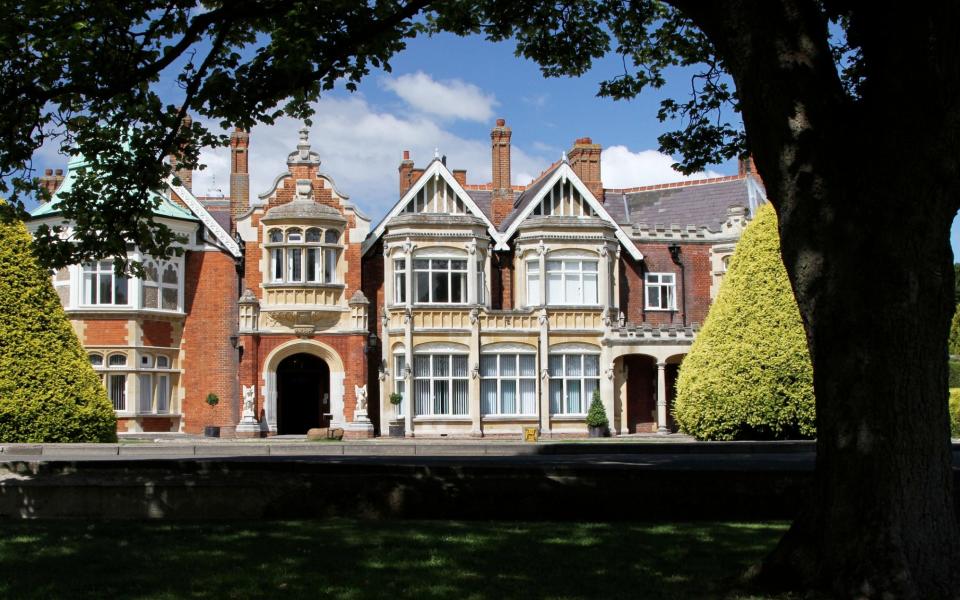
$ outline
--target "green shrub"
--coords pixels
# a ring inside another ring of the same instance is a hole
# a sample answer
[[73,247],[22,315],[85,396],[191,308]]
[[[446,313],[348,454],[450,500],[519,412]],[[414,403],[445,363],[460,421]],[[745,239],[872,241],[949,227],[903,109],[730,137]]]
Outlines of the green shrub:
[[948,344],[949,354],[955,356],[960,354],[960,305],[957,305],[951,324]]
[[212,407],[217,405],[220,400],[218,396],[215,393],[209,392],[206,398],[206,403]]
[[601,401],[599,390],[595,389],[592,395],[592,401],[589,408],[586,419],[586,424],[591,427],[607,427],[609,423],[605,409]]
[[954,438],[960,438],[960,388],[951,388],[949,396],[949,407],[951,431],[951,436]]
[[781,259],[776,215],[771,205],[763,205],[738,243],[717,297],[700,332],[680,369],[674,415],[681,430],[698,438],[711,440],[808,438],[815,436],[815,413],[812,368],[801,318]]
[[0,224],[0,306],[4,310],[0,322],[0,442],[103,442],[116,440],[116,418],[105,391],[63,310],[48,272],[39,266],[31,250],[31,237],[22,223]]
[[948,362],[949,370],[949,388],[960,388],[960,360],[951,360]]

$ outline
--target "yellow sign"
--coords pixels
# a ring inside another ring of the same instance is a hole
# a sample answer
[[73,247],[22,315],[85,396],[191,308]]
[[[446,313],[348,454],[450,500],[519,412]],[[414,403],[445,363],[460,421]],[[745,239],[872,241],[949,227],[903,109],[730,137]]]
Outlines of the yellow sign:
[[538,442],[538,427],[523,427],[523,438],[525,442]]

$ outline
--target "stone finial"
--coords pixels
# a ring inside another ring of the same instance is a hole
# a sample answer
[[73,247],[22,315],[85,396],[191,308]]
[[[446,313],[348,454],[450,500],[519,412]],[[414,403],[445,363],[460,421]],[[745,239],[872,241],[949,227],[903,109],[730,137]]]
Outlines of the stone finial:
[[369,300],[367,298],[360,289],[357,289],[351,297],[348,302],[349,305],[365,304],[369,304]]
[[318,153],[312,150],[309,141],[309,128],[304,126],[298,131],[299,141],[297,145],[297,150],[289,155],[287,160],[288,165],[297,164],[320,165],[320,159]]
[[294,201],[312,201],[312,182],[308,179],[298,179],[296,182],[296,187]]

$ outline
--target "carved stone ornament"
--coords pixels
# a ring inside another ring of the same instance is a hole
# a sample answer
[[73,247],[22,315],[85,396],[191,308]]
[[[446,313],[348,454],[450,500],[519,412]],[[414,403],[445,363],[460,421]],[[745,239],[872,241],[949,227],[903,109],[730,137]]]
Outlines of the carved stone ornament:
[[537,249],[537,254],[541,256],[546,254],[547,250],[547,248],[542,239],[538,242]]
[[304,338],[311,337],[315,331],[315,327],[312,325],[295,325],[293,328],[295,335],[300,338]]
[[612,380],[614,376],[614,366],[612,362],[608,368],[607,368],[605,372],[607,379]]
[[253,417],[255,409],[254,405],[255,403],[255,386],[249,386],[243,385],[243,417]]
[[540,309],[538,317],[538,322],[540,326],[546,326],[549,320],[548,315],[546,309]]
[[612,324],[611,312],[609,307],[604,307],[602,313],[602,320],[603,326],[609,328]]
[[409,324],[412,320],[412,311],[409,306],[404,309],[404,324]]
[[548,379],[549,377],[549,373],[548,369],[545,368],[541,370],[541,379]]
[[367,405],[367,386],[366,384],[362,386],[355,386],[356,406],[356,412],[366,411]]
[[472,240],[466,245],[466,249],[468,253],[468,254],[472,256],[476,254],[477,249],[477,245],[476,240]]
[[412,252],[415,247],[415,244],[411,241],[409,237],[403,242],[403,250],[408,254]]
[[618,323],[619,327],[623,328],[625,325],[625,317],[624,313],[620,310],[618,318]]
[[469,312],[469,316],[470,322],[472,325],[477,323],[479,316],[479,311],[478,309],[474,307]]
[[598,251],[600,256],[604,258],[608,257],[608,247],[604,244],[600,246],[599,245]]

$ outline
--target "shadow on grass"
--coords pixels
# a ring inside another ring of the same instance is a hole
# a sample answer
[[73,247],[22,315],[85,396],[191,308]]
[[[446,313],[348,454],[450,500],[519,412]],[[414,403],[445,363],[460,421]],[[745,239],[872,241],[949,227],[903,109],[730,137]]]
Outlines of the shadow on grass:
[[0,597],[7,598],[334,598],[338,599],[395,598],[439,599],[532,598],[724,598],[730,579],[770,550],[787,526],[780,523],[737,523],[609,524],[338,520],[230,522],[207,524],[180,522],[112,522],[40,521],[0,522]]

